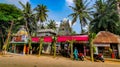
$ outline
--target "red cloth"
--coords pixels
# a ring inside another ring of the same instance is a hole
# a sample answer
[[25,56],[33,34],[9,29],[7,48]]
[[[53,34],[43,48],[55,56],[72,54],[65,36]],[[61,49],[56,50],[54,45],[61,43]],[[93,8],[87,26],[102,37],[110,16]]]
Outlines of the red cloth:
[[79,53],[79,57],[84,55],[83,54],[83,53]]
[[98,57],[101,57],[103,55],[100,53],[99,52]]

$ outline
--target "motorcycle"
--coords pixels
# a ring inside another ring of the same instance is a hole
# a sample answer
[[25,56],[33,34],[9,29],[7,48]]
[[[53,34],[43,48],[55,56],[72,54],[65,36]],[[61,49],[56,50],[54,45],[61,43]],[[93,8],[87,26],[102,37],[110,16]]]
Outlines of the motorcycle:
[[79,59],[83,61],[84,61],[84,57],[83,53],[79,53],[78,56]]
[[104,62],[104,58],[102,54],[94,54],[94,61],[100,60],[100,61]]

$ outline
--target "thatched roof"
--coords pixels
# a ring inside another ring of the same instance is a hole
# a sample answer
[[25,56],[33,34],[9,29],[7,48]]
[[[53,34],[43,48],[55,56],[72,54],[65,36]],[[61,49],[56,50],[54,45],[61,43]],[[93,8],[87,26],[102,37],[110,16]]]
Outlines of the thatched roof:
[[92,41],[96,44],[101,43],[99,44],[103,43],[105,44],[114,43],[120,43],[120,37],[119,36],[114,34],[107,31],[100,31],[96,36],[96,38]]

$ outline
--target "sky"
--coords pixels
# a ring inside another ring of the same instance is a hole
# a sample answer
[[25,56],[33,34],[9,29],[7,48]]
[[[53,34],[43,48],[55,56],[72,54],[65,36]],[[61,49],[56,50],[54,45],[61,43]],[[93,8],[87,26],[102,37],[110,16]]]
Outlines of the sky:
[[[51,19],[55,20],[59,26],[61,20],[63,20],[65,18],[69,19],[71,22],[72,18],[67,16],[72,13],[73,13],[72,9],[68,6],[74,6],[73,1],[74,0],[0,0],[0,3],[14,4],[15,5],[19,8],[21,8],[21,5],[17,2],[20,1],[24,4],[26,4],[26,2],[30,2],[30,3],[33,9],[34,8],[39,4],[42,4],[46,5],[49,11],[48,14],[48,20]],[[75,33],[78,33],[78,35],[81,31],[79,21],[78,21],[73,25],[72,26],[73,30],[77,32]],[[94,0],[93,1],[92,5],[94,2]],[[91,0],[87,0],[89,1]]]

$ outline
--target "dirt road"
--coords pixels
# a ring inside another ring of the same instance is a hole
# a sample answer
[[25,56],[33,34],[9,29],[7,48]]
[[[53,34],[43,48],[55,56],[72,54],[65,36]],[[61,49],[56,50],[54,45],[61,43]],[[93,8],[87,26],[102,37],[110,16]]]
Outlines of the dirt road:
[[0,56],[0,67],[120,67],[120,62],[116,62],[106,61],[105,63],[101,62],[92,62],[88,60],[82,61],[77,61],[73,60],[75,61],[68,59],[70,58],[58,57],[54,58],[51,56],[39,56],[41,57],[33,56],[28,55],[30,56],[19,55],[17,56],[9,55],[11,56]]

